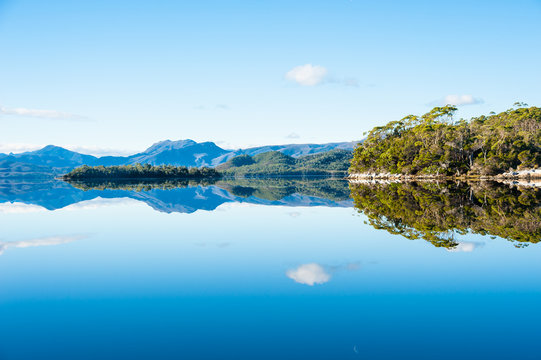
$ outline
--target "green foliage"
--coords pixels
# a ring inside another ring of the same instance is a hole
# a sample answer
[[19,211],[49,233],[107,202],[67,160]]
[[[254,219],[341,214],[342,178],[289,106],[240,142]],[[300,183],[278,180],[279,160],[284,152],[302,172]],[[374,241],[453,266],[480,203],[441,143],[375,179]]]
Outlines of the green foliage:
[[498,236],[518,243],[536,243],[541,241],[541,190],[533,188],[513,188],[484,182],[467,184],[422,182],[420,183],[408,182],[406,183],[376,184],[350,184],[351,193],[356,209],[367,216],[370,224],[377,229],[383,229],[393,234],[398,234],[410,239],[422,239],[431,242],[434,246],[452,248],[458,245],[455,235],[470,232],[485,235]]
[[505,172],[512,168],[538,168],[541,164],[541,108],[534,107],[525,108],[521,102],[517,107],[498,114],[473,118],[469,121],[462,120],[454,122],[453,115],[457,108],[452,106],[438,107],[421,116],[410,115],[398,121],[391,122],[386,125],[372,129],[364,142],[355,149],[349,173],[363,173],[370,172],[415,175],[440,175],[444,176],[465,175],[493,175]]
[[252,196],[266,200],[277,201],[294,194],[299,194],[337,201],[349,201],[350,191],[346,180],[323,178],[289,178],[257,179],[235,178],[219,179],[186,179],[126,180],[89,179],[76,181],[70,180],[71,185],[82,190],[108,190],[147,191],[156,189],[165,190],[201,185],[205,186],[214,185],[227,191],[233,195],[246,198]]
[[345,175],[349,166],[353,152],[342,150],[333,150],[328,152],[301,157],[297,159],[277,151],[272,151],[259,154],[252,157],[248,155],[241,155],[234,158],[224,164],[218,166],[217,169],[225,174],[234,176],[245,177],[277,175]]
[[114,180],[97,178],[95,179],[73,180],[66,180],[74,187],[85,191],[92,190],[122,190],[139,192],[143,191],[158,190],[169,190],[191,186],[206,186],[213,185],[217,180],[212,178],[206,179],[199,178],[191,179],[184,178],[180,179],[113,179]]
[[167,165],[153,166],[149,164],[135,164],[137,165],[115,166],[95,166],[93,167],[85,165],[75,169],[62,177],[65,180],[78,180],[107,179],[111,180],[118,179],[179,179],[202,178],[215,178],[220,177],[220,173],[214,169],[205,167],[201,168],[189,168],[182,166],[175,166]]
[[334,150],[326,152],[312,155],[308,155],[297,159],[297,163],[303,168],[308,169],[323,169],[328,171],[343,172],[347,172],[352,156],[352,152],[344,150]]
[[257,179],[238,178],[230,179],[225,178],[216,183],[216,186],[220,187],[237,196],[244,197],[248,197],[253,196],[262,199],[275,201],[294,194],[299,194],[337,201],[348,201],[350,193],[347,181],[327,178],[299,178],[287,177],[289,178]]
[[253,159],[255,163],[264,164],[275,164],[279,165],[290,166],[295,165],[296,160],[292,157],[282,153],[278,151],[271,151],[254,155]]
[[241,166],[250,165],[256,163],[250,155],[240,155],[231,159],[231,164],[236,167]]

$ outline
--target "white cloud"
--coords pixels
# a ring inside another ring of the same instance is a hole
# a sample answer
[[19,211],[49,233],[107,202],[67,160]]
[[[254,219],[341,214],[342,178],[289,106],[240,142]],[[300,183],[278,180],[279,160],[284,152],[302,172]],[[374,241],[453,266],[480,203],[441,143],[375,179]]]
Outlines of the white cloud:
[[290,134],[286,136],[286,138],[291,139],[296,139],[300,138],[300,135],[296,133],[293,132],[291,133]]
[[42,246],[47,246],[63,244],[82,239],[88,237],[85,235],[71,235],[67,236],[57,236],[37,238],[28,240],[20,241],[12,241],[0,242],[0,255],[8,248],[22,248]]
[[325,270],[322,266],[316,263],[310,263],[302,265],[295,269],[291,269],[286,272],[286,276],[298,283],[305,284],[311,286],[315,284],[323,284],[329,281],[331,277]]
[[304,64],[306,65],[297,66],[292,69],[286,73],[285,77],[289,80],[293,81],[301,85],[306,86],[314,86],[319,84],[323,82],[328,72],[326,68],[322,66],[309,64]]
[[[138,152],[137,150],[128,150],[120,149],[104,148],[92,146],[66,145],[57,145],[72,151],[79,152],[79,153],[97,156],[125,156],[134,154]],[[38,145],[34,144],[14,143],[4,143],[0,145],[0,153],[7,153],[5,154],[14,153],[20,153],[38,150],[43,148],[46,145],[42,144]]]
[[453,248],[447,248],[447,251],[452,252],[471,252],[475,249],[479,247],[483,247],[485,243],[471,242],[458,242],[458,245]]
[[234,149],[240,149],[241,147],[237,145],[239,144],[234,144],[230,142],[222,140],[217,140],[219,141],[214,141],[215,144],[224,149],[231,149],[232,152],[233,150]]
[[331,76],[326,68],[319,65],[307,64],[295,67],[286,73],[285,77],[286,79],[297,83],[304,86],[313,86],[321,84],[337,84],[352,87],[358,87],[359,83],[358,79],[351,77],[341,77]]
[[65,148],[69,150],[81,153],[100,157],[101,156],[123,156],[132,155],[138,152],[137,150],[115,149],[109,148],[105,148],[93,146],[66,145]]
[[483,100],[479,98],[476,98],[471,95],[449,95],[445,96],[442,102],[444,104],[448,104],[457,106],[464,105],[470,105],[479,104],[483,103]]
[[38,150],[44,147],[44,145],[27,144],[21,143],[2,143],[4,144],[0,144],[0,153],[19,153]]
[[7,115],[19,116],[39,118],[49,119],[72,120],[87,120],[87,118],[79,115],[52,110],[33,109],[21,108],[6,108],[0,106],[0,114]]

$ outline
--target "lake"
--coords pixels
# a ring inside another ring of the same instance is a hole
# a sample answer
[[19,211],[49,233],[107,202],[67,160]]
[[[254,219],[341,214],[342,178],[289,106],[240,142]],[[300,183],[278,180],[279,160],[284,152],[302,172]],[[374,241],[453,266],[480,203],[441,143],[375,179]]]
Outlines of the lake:
[[170,182],[166,183],[38,183],[0,182],[0,359],[477,359],[541,359],[538,340],[541,334],[541,216],[540,189],[489,183],[356,183],[326,179],[258,179],[250,180],[224,180],[213,183]]

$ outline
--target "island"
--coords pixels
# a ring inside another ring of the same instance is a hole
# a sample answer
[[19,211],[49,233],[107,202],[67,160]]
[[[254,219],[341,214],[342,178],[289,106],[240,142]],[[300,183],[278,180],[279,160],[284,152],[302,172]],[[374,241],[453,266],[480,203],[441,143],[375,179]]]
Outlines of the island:
[[222,176],[216,169],[205,167],[198,168],[192,167],[165,165],[155,166],[148,164],[136,164],[134,165],[108,166],[91,166],[83,165],[60,177],[62,180],[69,181],[100,180],[125,180],[136,179],[140,180],[157,179],[215,179]]
[[515,103],[514,107],[498,114],[492,113],[467,120],[455,120],[453,115],[458,109],[454,106],[436,107],[422,116],[409,115],[398,121],[394,121],[371,130],[365,140],[355,149],[349,170],[349,177],[353,179],[372,178],[398,179],[417,178],[541,178],[541,107],[528,107],[523,103]]

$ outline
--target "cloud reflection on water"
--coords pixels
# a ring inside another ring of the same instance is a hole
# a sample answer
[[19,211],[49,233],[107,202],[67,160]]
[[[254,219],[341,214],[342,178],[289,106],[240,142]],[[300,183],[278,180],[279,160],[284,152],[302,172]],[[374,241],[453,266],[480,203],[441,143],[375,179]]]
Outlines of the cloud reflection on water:
[[311,286],[315,284],[323,284],[327,282],[331,279],[331,275],[326,272],[324,268],[320,265],[316,263],[310,263],[308,264],[304,264],[300,266],[295,269],[291,269],[286,272],[286,275],[297,283],[304,284]]
[[321,265],[317,263],[313,263],[303,264],[294,269],[290,269],[286,271],[286,276],[298,283],[312,286],[316,284],[323,284],[329,282],[332,276],[331,273],[344,270],[349,271],[357,271],[360,267],[360,262],[354,262],[341,265],[329,266]]
[[480,242],[476,242],[460,241],[462,242],[458,242],[458,245],[452,248],[447,248],[446,250],[450,252],[473,252],[475,248],[479,248],[484,246],[484,243]]
[[68,243],[88,237],[87,235],[77,234],[79,235],[70,235],[56,236],[36,238],[27,240],[19,241],[0,241],[0,256],[8,248],[22,248],[42,246],[47,246],[58,245]]

